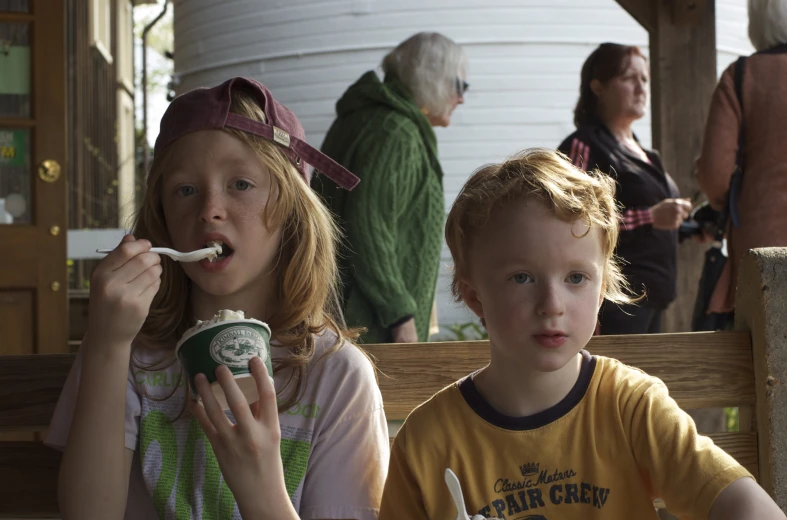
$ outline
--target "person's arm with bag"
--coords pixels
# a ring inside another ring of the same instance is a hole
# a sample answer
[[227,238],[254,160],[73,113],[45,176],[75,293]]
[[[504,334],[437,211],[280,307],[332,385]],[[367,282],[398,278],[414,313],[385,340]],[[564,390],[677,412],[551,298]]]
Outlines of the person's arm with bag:
[[742,115],[735,91],[734,78],[736,63],[733,63],[724,71],[714,92],[710,107],[700,156],[697,161],[695,174],[701,190],[707,197],[712,207],[720,211],[726,204],[731,178],[735,169]]

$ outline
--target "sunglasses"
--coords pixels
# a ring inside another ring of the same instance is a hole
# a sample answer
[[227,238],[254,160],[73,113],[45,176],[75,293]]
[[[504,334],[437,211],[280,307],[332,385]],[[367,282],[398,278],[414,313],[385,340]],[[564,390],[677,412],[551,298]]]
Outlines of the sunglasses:
[[469,84],[465,81],[458,77],[456,79],[456,83],[455,83],[457,95],[461,97],[462,96],[466,93],[469,87]]

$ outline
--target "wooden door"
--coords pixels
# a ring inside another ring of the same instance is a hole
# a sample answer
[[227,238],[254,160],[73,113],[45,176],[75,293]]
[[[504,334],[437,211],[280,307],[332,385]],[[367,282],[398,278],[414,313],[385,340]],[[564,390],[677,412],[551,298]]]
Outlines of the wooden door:
[[66,245],[67,218],[66,195],[66,81],[65,0],[0,0],[0,355],[66,352],[67,346],[67,302]]

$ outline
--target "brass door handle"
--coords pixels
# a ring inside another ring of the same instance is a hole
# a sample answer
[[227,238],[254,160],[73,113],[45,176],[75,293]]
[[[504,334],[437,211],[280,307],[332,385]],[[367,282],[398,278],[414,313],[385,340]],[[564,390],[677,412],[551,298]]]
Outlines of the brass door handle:
[[45,182],[52,183],[58,180],[61,175],[61,167],[57,161],[53,160],[45,160],[38,165],[38,172],[39,178]]

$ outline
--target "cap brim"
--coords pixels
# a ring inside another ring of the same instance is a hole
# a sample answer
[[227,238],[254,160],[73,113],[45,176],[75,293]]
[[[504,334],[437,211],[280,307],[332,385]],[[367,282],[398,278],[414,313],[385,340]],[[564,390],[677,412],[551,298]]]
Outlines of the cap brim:
[[229,127],[256,135],[273,142],[282,147],[290,150],[304,161],[311,165],[323,175],[327,177],[346,190],[352,190],[361,180],[344,167],[323,153],[302,140],[289,134],[280,128],[247,118],[237,114],[229,113],[225,125]]

